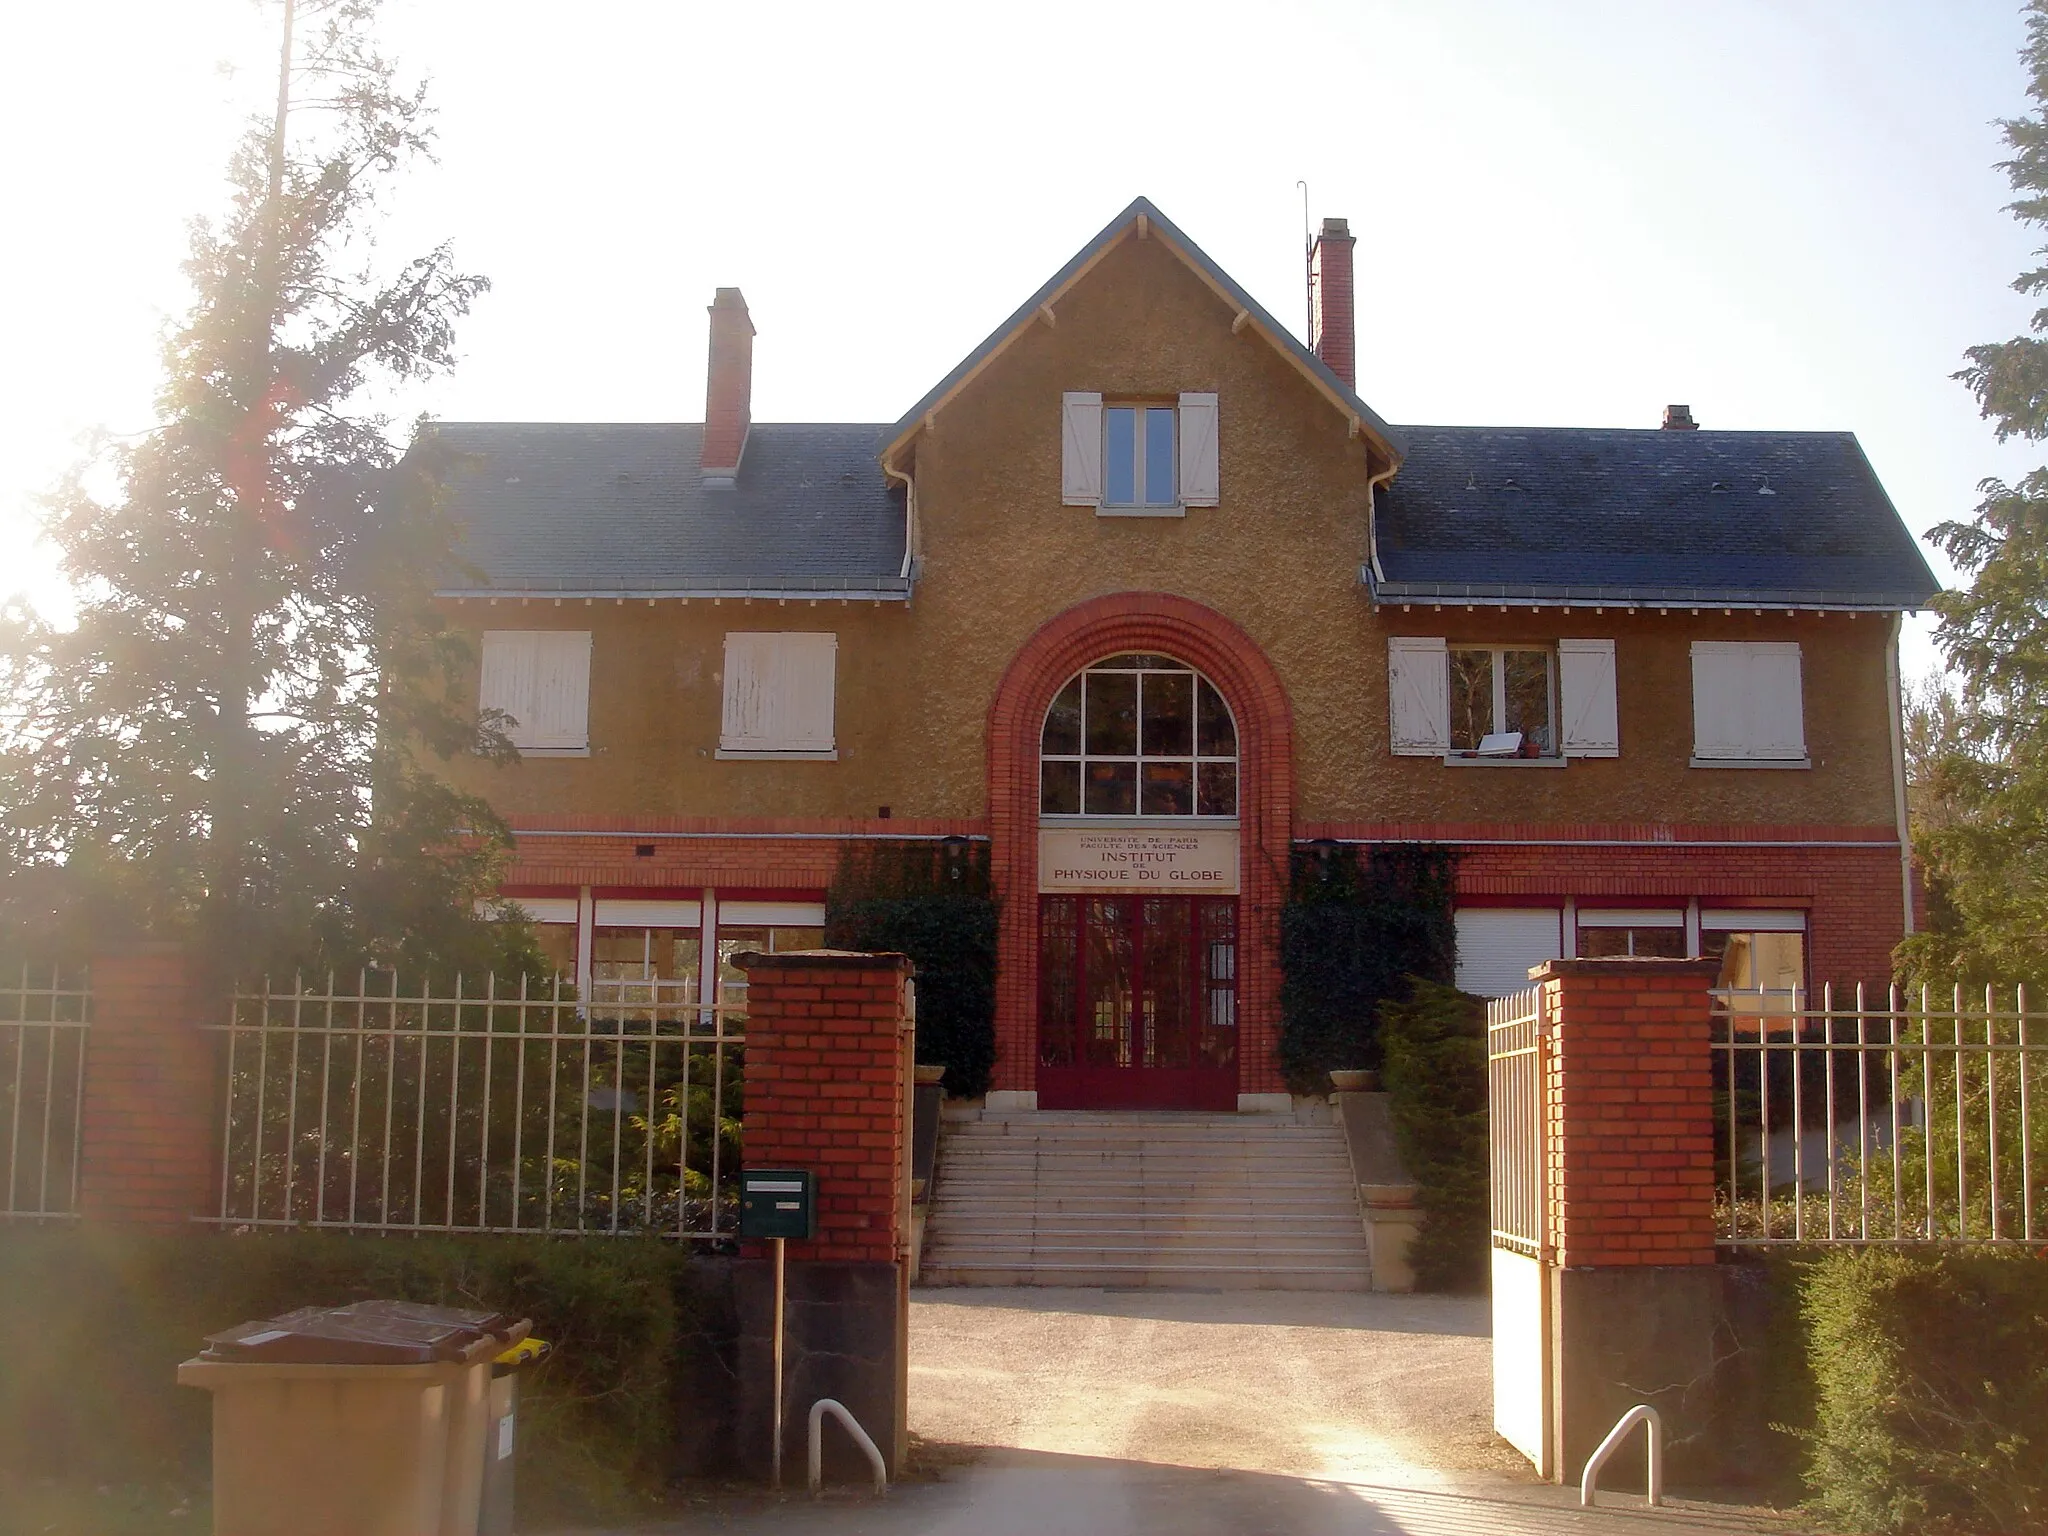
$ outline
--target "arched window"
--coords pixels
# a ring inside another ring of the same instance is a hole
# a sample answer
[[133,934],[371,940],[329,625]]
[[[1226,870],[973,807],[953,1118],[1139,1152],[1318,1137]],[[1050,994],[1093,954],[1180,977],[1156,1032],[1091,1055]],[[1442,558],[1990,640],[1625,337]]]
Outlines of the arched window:
[[1227,817],[1237,815],[1237,737],[1233,719],[1217,688],[1186,664],[1158,654],[1125,654],[1094,663],[1062,688],[1047,712],[1041,740],[1041,814],[1050,815],[1177,817]]

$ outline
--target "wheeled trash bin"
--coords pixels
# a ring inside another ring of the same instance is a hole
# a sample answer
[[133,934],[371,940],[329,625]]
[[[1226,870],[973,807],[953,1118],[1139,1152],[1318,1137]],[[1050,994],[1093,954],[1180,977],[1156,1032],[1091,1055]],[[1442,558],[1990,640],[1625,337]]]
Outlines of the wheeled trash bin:
[[476,1536],[481,1502],[492,1359],[525,1337],[531,1324],[500,1314],[373,1302],[332,1309],[309,1308],[209,1335],[205,1352],[179,1366],[178,1381],[213,1393],[214,1536]]

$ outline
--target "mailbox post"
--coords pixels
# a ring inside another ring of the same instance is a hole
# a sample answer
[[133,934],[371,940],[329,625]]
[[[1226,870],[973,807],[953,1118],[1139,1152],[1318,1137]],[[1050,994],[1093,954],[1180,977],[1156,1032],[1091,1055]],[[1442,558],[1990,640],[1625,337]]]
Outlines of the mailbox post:
[[787,1239],[813,1240],[817,1233],[816,1176],[809,1170],[775,1169],[749,1169],[741,1174],[740,1237],[771,1240],[774,1248],[773,1359],[771,1485],[780,1489],[784,1430],[785,1249]]

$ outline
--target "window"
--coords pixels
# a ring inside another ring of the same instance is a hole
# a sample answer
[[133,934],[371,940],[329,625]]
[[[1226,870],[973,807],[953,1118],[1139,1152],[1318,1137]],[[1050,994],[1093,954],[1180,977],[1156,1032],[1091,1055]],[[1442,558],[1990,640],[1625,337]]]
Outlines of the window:
[[1176,403],[1114,402],[1106,405],[1098,392],[1067,392],[1062,400],[1063,498],[1067,504],[1095,506],[1102,515],[1179,515],[1185,507],[1217,505],[1220,494],[1218,462],[1217,397],[1214,393],[1182,393]]
[[1701,948],[1704,956],[1721,962],[1715,986],[1754,995],[1734,1001],[1740,1013],[1788,1013],[1804,1007],[1806,938],[1804,913],[1795,911],[1707,910],[1701,913]]
[[1158,655],[1130,654],[1099,662],[1066,684],[1047,711],[1041,742],[1041,812],[1047,815],[1131,816],[1235,816],[1237,809],[1237,741],[1233,719],[1218,690],[1204,677],[1176,660]]
[[1554,666],[1551,652],[1541,649],[1460,646],[1449,650],[1449,748],[1454,753],[1484,753],[1509,757],[1554,757],[1556,737],[1553,722]]
[[835,759],[834,698],[836,675],[836,635],[829,633],[728,633],[726,639],[719,758],[780,758]]
[[1577,953],[1580,958],[1616,958],[1620,957],[1686,959],[1685,917],[1681,910],[1580,910],[1578,916]]
[[580,755],[588,752],[588,691],[592,634],[573,631],[495,631],[484,633],[479,694],[480,709],[499,711],[511,718],[505,732],[522,753],[529,755]]
[[1796,642],[1694,642],[1692,646],[1694,726],[1693,766],[1808,766],[1803,730],[1803,706],[1800,647]]
[[1531,968],[1561,955],[1561,911],[1551,908],[1461,908],[1455,913],[1456,951],[1455,979],[1458,989],[1485,997],[1501,997],[1529,987],[1528,973]]

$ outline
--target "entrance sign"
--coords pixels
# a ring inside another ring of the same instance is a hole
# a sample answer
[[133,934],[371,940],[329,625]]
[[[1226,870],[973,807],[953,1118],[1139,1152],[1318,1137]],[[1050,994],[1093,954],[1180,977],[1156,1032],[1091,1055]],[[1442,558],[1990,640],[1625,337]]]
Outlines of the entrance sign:
[[1132,828],[1046,828],[1039,832],[1039,891],[1046,894],[1098,892],[1135,894],[1236,895],[1239,889],[1239,832],[1234,828],[1194,827],[1172,830]]

